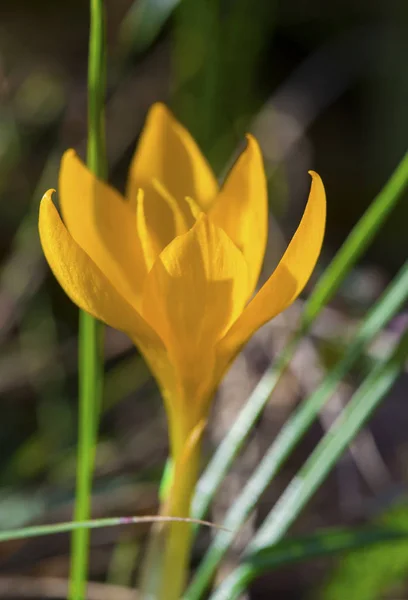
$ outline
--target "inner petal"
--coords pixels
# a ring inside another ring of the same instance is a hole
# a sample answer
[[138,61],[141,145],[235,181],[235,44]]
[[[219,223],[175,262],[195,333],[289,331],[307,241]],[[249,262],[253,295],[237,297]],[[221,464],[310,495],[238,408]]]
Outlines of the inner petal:
[[154,178],[159,179],[166,187],[178,202],[187,196],[192,196],[205,211],[216,196],[218,189],[218,184],[212,171],[189,132],[180,124],[163,104],[158,103],[153,105],[149,112],[141,137],[130,168],[128,185],[126,194],[133,206],[136,201],[137,191],[140,187],[144,188]]
[[145,189],[139,189],[137,200],[136,219],[137,235],[141,244],[147,272],[149,272],[156,259],[164,248],[177,236],[187,231],[187,225],[185,217],[182,213],[177,203],[163,186],[159,185],[156,181],[152,181]]
[[176,200],[161,182],[154,179],[145,188],[138,191],[136,215],[137,234],[142,247],[146,270],[149,272],[158,256],[169,243],[176,237],[186,233],[195,223],[197,216],[202,213],[195,201],[189,198]]
[[163,251],[155,262],[147,278],[143,295],[142,310],[145,317],[154,327],[168,347],[174,347],[188,364],[193,359],[200,361],[200,356],[218,340],[242,311],[247,297],[247,269],[245,261],[241,253],[223,231],[212,224],[205,215],[201,215],[192,229],[172,241]]

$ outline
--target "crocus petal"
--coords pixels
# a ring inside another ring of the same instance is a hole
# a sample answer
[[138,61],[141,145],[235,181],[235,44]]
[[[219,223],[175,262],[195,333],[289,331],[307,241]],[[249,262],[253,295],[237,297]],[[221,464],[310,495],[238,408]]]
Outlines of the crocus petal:
[[155,263],[146,280],[142,308],[145,317],[168,344],[175,343],[180,347],[187,349],[213,344],[215,340],[219,339],[241,312],[245,302],[247,278],[245,262],[241,253],[222,230],[213,225],[203,213],[189,232],[173,240],[163,251]]
[[191,216],[194,222],[198,219],[202,212],[203,212],[200,207],[195,200],[190,197],[187,196],[185,199],[189,207]]
[[67,294],[76,305],[96,318],[134,337],[141,346],[154,345],[159,345],[156,334],[120,293],[92,260],[75,241],[62,222],[58,213],[51,199],[52,190],[44,195],[40,205],[39,228],[42,247],[48,263],[58,281]]
[[248,298],[252,295],[258,280],[266,248],[268,220],[267,185],[261,152],[256,140],[253,136],[247,135],[247,147],[242,153],[233,167],[215,202],[208,213],[212,221],[224,230],[242,252],[248,265],[249,285]]
[[239,349],[257,329],[283,311],[294,301],[301,292],[309,279],[319,256],[322,244],[325,226],[326,212],[326,201],[324,188],[321,179],[317,173],[311,171],[312,185],[307,205],[300,224],[279,264],[269,279],[248,305],[219,345],[220,354],[227,360],[233,357]]
[[241,253],[223,231],[212,224],[205,215],[201,215],[192,230],[173,240],[162,252],[147,277],[143,298],[143,315],[164,341],[179,376],[179,395],[190,395],[191,403],[198,402],[208,388],[213,373],[214,345],[243,309],[247,295],[247,282],[246,263]]
[[148,272],[161,251],[177,236],[187,232],[193,220],[188,203],[184,200],[178,203],[158,180],[152,180],[147,187],[138,191],[136,215],[137,232],[142,248]]
[[208,207],[217,194],[218,186],[212,171],[195,142],[189,133],[173,116],[163,104],[157,103],[151,108],[130,168],[127,190],[127,196],[130,200],[131,204],[136,205],[138,188],[145,188],[149,181],[156,179],[162,182],[171,195],[178,200],[189,196],[195,199],[204,210]]
[[67,150],[62,159],[59,181],[60,204],[66,227],[74,239],[125,298],[137,306],[146,272],[139,240],[136,234],[136,226],[133,212],[123,197],[111,187],[94,176],[79,158],[73,150]]

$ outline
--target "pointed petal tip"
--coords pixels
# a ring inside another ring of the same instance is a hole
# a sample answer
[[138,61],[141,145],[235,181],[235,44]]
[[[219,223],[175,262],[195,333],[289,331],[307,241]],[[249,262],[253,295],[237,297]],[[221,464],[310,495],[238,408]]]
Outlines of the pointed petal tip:
[[322,179],[319,174],[315,171],[313,170],[309,170],[308,173],[311,176],[312,180],[312,184],[315,183],[320,184],[324,193],[324,185]]
[[310,194],[317,200],[318,199],[322,210],[326,213],[326,194],[324,185],[322,180],[319,174],[313,170],[309,170],[308,172],[312,179]]
[[78,156],[77,151],[73,148],[69,148],[63,152],[63,157],[72,156]]
[[52,203],[52,195],[57,192],[56,191],[55,189],[51,188],[44,193],[42,197],[41,204],[43,201],[48,202],[46,201],[51,201]]
[[67,161],[78,161],[82,162],[82,160],[80,159],[76,150],[72,148],[68,148],[70,149],[65,150],[61,158],[61,169]]
[[247,161],[254,162],[254,164],[261,167],[264,172],[264,166],[262,150],[259,143],[257,139],[254,135],[250,133],[246,133],[245,137],[246,137],[247,144],[245,148],[242,153],[242,156],[246,158]]
[[[65,181],[68,181],[71,187],[78,176],[78,169],[91,173],[85,163],[80,157],[75,149],[69,147],[63,154],[61,158],[60,168],[58,177],[59,181],[59,188],[61,189]],[[62,200],[62,210],[64,210],[64,200]],[[74,168],[76,170],[74,178],[72,170],[73,172]],[[93,178],[95,176],[92,174]]]
[[160,101],[153,104],[148,111],[147,120],[160,123],[162,127],[163,126],[169,126],[176,131],[183,127],[176,117],[172,110],[163,102]]
[[173,114],[169,108],[164,102],[158,101],[151,105],[148,112],[148,117],[156,119],[161,118],[166,118],[171,120],[175,119],[174,118]]
[[60,216],[56,207],[52,199],[52,194],[56,191],[53,189],[49,189],[51,190],[46,191],[41,200],[39,208],[39,223],[38,221],[39,228],[40,238],[42,238],[43,231],[48,227],[52,228],[52,224],[56,219],[60,219]]
[[257,139],[252,133],[248,132],[245,135],[246,140],[248,145],[253,145],[257,147],[259,147],[259,143]]
[[157,101],[153,103],[149,109],[149,111],[156,112],[154,111],[162,112],[160,111],[165,111],[165,113],[168,109],[166,104],[162,101]]

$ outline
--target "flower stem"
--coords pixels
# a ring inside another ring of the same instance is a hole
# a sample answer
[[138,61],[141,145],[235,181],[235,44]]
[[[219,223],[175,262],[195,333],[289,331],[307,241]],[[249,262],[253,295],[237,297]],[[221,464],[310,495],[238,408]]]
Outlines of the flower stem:
[[[138,591],[142,600],[180,600],[187,578],[193,534],[191,524],[185,523],[173,523],[165,525],[161,524],[152,528],[151,534],[140,572]],[[170,436],[172,441],[172,453],[171,470],[169,476],[168,491],[162,495],[161,502],[160,515],[167,517],[178,517],[185,518],[189,517],[192,497],[195,489],[199,471],[201,440],[202,433],[205,426],[205,419],[190,432],[187,437],[176,435]]]
[[[103,325],[81,310],[79,320],[79,414],[76,495],[74,517],[76,521],[88,520],[90,516],[92,483],[99,411],[102,392],[103,372]],[[88,134],[87,163],[90,170],[99,178],[106,178],[106,163],[104,113],[105,75],[105,40],[104,31],[103,0],[90,0],[90,14],[91,18],[90,29],[88,74]],[[86,595],[89,555],[89,529],[79,529],[72,532],[71,565],[69,595],[70,600],[85,600]]]
[[[191,523],[173,523],[167,526],[163,564],[161,574],[160,590],[158,600],[180,600],[187,580],[193,534]],[[170,505],[169,512],[171,516],[189,517],[191,502],[198,476],[200,453],[200,445],[199,441],[192,446],[187,460],[182,460],[181,464],[175,465],[174,478],[169,500]]]

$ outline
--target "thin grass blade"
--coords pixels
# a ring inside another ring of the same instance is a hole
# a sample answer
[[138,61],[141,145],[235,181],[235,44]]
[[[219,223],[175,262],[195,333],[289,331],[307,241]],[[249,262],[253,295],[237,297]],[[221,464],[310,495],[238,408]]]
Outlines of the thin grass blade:
[[[75,520],[80,521],[89,519],[91,510],[91,500],[95,450],[97,439],[97,431],[102,400],[103,370],[103,325],[86,313],[80,310],[79,319],[79,407],[78,439],[76,493],[74,515]],[[87,163],[90,170],[98,177],[104,179],[107,173],[105,139],[104,105],[105,91],[105,64],[106,56],[103,0],[90,0],[90,20],[88,74],[88,122]],[[71,560],[69,591],[69,600],[77,600],[86,596],[89,555],[89,532],[86,528],[73,531],[70,556]]]
[[325,530],[309,536],[302,536],[290,538],[273,545],[264,547],[260,551],[252,553],[245,562],[253,568],[253,575],[258,576],[267,571],[289,565],[294,563],[301,562],[315,558],[322,558],[345,553],[361,549],[366,549],[381,546],[386,548],[390,545],[395,548],[395,542],[407,542],[408,536],[408,531],[401,528],[381,527],[377,526],[363,528],[358,530],[350,529],[339,529]]
[[123,21],[119,34],[120,41],[124,51],[133,51],[137,53],[146,51],[156,40],[165,24],[175,8],[179,4],[180,0],[138,0],[133,3]]
[[211,596],[209,600],[235,600],[257,574],[248,561],[249,557],[263,548],[279,541],[303,509],[334,466],[339,458],[392,386],[408,358],[408,329],[392,353],[380,362],[365,380],[354,394],[350,402],[283,493],[248,547],[244,557],[244,563],[229,576]]
[[185,600],[198,600],[210,582],[218,565],[238,531],[254,508],[266,488],[317,416],[319,412],[341,381],[364,351],[367,345],[401,307],[408,296],[408,260],[386,291],[371,311],[355,336],[345,355],[327,375],[321,384],[307,400],[301,404],[283,427],[234,504],[227,513],[224,524],[228,531],[217,535],[200,565],[185,595]]
[[208,521],[198,520],[188,518],[154,515],[152,516],[135,516],[115,517],[81,521],[73,521],[53,524],[49,525],[42,525],[12,529],[13,530],[0,531],[0,542],[4,542],[12,540],[51,535],[74,531],[96,529],[104,527],[115,527],[123,525],[154,523],[183,522],[194,523],[218,529],[223,527]]

